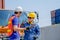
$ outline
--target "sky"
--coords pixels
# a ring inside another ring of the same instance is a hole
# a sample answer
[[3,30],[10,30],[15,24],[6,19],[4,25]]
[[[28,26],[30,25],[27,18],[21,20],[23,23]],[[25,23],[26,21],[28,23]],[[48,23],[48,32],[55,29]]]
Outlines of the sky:
[[8,9],[13,9],[19,6],[21,6],[22,7],[24,11],[37,11],[39,14],[39,26],[41,27],[45,27],[51,25],[51,13],[49,13],[53,10],[59,9],[60,7],[60,0],[5,0],[5,8]]

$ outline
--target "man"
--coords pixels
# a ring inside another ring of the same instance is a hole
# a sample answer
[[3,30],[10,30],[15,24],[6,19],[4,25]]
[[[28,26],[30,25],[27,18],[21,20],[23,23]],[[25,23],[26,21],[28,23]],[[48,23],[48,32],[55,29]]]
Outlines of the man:
[[27,29],[23,32],[25,32],[24,39],[25,40],[36,40],[38,37],[40,33],[40,31],[39,26],[35,23],[34,22],[35,16],[36,18],[36,13],[32,12],[30,12],[29,14],[28,12],[27,18],[28,16],[28,21],[24,23],[23,24],[22,28],[23,27]]
[[22,29],[23,30],[22,28],[19,28],[19,20],[18,20],[22,12],[23,11],[21,7],[17,7],[15,10],[14,15],[13,15],[9,18],[8,25],[8,26],[11,30],[11,32],[9,34],[8,40],[20,40],[20,36],[18,31]]

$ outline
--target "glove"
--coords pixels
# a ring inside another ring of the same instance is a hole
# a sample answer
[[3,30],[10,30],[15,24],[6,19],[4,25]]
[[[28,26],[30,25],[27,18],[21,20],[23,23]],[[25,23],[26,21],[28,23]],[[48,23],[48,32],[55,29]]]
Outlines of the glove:
[[35,40],[39,37],[34,36],[33,39]]
[[31,28],[27,27],[26,30],[29,30]]

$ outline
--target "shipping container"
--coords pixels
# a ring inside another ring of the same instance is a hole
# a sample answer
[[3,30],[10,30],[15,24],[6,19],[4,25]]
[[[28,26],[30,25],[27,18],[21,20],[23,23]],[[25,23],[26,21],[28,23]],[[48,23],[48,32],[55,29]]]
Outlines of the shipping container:
[[56,24],[60,23],[60,16],[56,16],[58,17],[52,17],[51,20],[52,24]]
[[60,9],[58,9],[56,10],[55,11],[56,16],[60,16]]
[[51,20],[52,24],[55,24],[55,17],[52,17]]
[[0,26],[4,26],[7,25],[9,16],[13,13],[14,13],[13,10],[0,10]]
[[60,9],[55,10],[51,11],[51,20],[52,24],[56,24],[60,23]]
[[60,9],[55,10],[51,11],[51,17],[60,16]]
[[58,17],[55,17],[55,22],[56,24],[60,23],[60,16],[56,16]]
[[52,11],[51,12],[51,17],[55,17],[55,10],[54,10]]

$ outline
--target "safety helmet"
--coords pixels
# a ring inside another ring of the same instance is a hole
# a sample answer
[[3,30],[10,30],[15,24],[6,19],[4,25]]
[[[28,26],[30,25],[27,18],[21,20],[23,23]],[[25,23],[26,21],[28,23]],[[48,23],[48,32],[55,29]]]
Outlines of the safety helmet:
[[33,18],[37,17],[36,16],[36,13],[34,12],[29,12],[27,16]]
[[22,12],[23,11],[22,7],[18,6],[20,7],[15,8],[15,12],[20,12],[21,11]]

